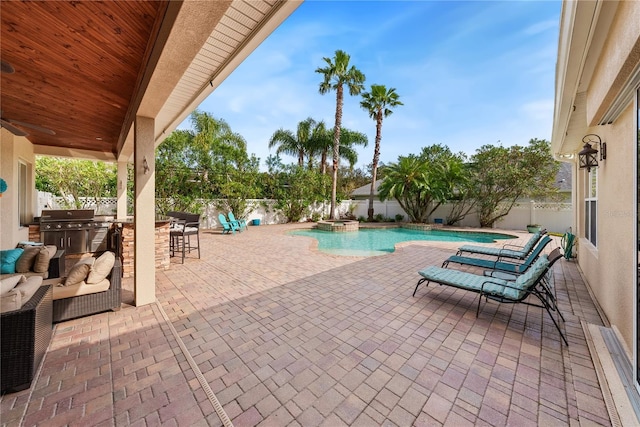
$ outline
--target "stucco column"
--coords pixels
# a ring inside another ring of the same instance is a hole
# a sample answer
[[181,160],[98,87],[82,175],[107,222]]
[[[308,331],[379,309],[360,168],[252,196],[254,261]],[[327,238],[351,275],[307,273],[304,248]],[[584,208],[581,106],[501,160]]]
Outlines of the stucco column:
[[117,217],[119,219],[124,219],[127,215],[127,183],[128,177],[127,175],[128,163],[119,161],[117,164]]
[[137,116],[135,120],[134,131],[134,191],[135,195],[134,204],[134,244],[135,248],[134,263],[134,301],[136,306],[148,304],[155,301],[155,250],[148,250],[155,246],[155,163],[154,140],[154,119],[150,118]]

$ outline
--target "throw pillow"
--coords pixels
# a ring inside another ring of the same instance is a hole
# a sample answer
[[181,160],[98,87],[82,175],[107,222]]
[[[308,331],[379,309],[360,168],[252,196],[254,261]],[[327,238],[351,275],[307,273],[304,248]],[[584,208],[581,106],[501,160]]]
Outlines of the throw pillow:
[[94,257],[88,256],[89,257],[81,258],[81,259],[77,261],[76,265],[81,264],[86,264],[90,266],[91,267],[94,263],[96,259]]
[[16,276],[11,276],[7,278],[0,280],[0,295],[3,295],[7,293],[13,289],[17,284],[21,282],[22,279],[24,279],[24,276],[18,275],[14,275]]
[[65,286],[69,286],[77,284],[85,280],[91,268],[90,264],[84,263],[78,263],[72,267],[64,283]]
[[21,248],[17,248],[15,249],[0,251],[0,274],[11,274],[16,273],[15,266],[17,261],[22,254],[24,250]]
[[15,269],[17,273],[24,273],[29,272],[32,268],[34,264],[36,258],[42,248],[39,247],[28,246],[24,248],[24,251],[18,260],[17,260]]
[[115,257],[114,253],[107,251],[97,258],[92,267],[86,280],[86,284],[95,284],[100,282],[108,276],[112,269],[115,263]]
[[45,247],[41,248],[35,260],[33,267],[33,271],[39,273],[43,273],[48,271],[49,264],[51,257],[49,249],[45,246]]

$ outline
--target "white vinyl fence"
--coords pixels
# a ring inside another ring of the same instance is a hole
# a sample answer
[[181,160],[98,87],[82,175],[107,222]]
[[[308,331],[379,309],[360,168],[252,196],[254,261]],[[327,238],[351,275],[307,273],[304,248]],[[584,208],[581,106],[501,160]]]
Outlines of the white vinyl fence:
[[[516,204],[510,211],[508,215],[496,222],[495,228],[519,230],[524,230],[528,224],[540,224],[549,231],[563,233],[572,226],[573,214],[573,208],[571,203],[557,203],[551,202],[547,203],[531,201]],[[404,222],[409,218],[396,200],[389,200],[384,202],[374,201],[374,215],[380,214],[387,218],[394,219],[396,215],[401,215]],[[450,214],[452,207],[448,204],[442,204],[431,216],[429,221],[434,222],[441,220],[446,223],[446,217]],[[349,202],[356,205],[353,212],[356,217],[367,217],[368,200],[353,200]],[[465,227],[479,227],[480,223],[476,214],[470,214],[463,220],[455,225]]]
[[[495,224],[496,228],[519,230],[524,230],[528,224],[539,224],[553,232],[563,233],[572,226],[573,210],[571,203],[545,203],[532,201],[520,203],[513,207],[508,215]],[[247,200],[250,207],[249,212],[244,216],[248,224],[257,219],[262,224],[271,224],[286,223],[286,218],[274,208],[275,201],[264,199]],[[116,212],[116,198],[103,198],[98,200],[98,205],[93,198],[82,198],[82,209],[95,209],[95,215],[102,215],[113,216]],[[395,219],[397,215],[401,216],[403,221],[407,221],[408,217],[395,199],[383,202],[374,201],[374,215],[381,215],[385,219]],[[337,206],[339,216],[345,216],[350,213],[357,218],[367,218],[368,200],[345,200]],[[42,209],[68,209],[73,207],[61,198],[53,196],[49,193],[38,192],[38,207],[37,216],[40,216]],[[218,228],[218,212],[214,202],[210,201],[206,204],[203,216],[202,224],[204,228]],[[330,204],[326,202],[312,207],[310,218],[302,218],[301,222],[307,221],[315,214],[319,217],[325,218],[329,216]],[[440,206],[430,218],[431,222],[439,220],[446,222],[446,218],[451,210],[451,205],[444,204]],[[475,214],[470,214],[462,221],[456,225],[464,227],[479,227],[479,220]]]

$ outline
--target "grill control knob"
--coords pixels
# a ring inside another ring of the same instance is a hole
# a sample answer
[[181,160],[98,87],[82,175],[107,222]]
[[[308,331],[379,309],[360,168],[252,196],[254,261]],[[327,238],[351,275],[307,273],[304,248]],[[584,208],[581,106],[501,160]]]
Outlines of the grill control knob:
[[63,227],[59,224],[57,224],[56,227],[57,228],[59,229]]

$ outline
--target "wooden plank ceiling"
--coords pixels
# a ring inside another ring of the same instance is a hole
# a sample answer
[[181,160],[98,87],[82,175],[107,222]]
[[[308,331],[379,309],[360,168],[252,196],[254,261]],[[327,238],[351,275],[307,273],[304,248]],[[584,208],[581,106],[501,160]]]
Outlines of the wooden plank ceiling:
[[[119,139],[130,126],[132,102],[140,85],[143,73],[167,7],[167,1],[78,1],[72,2],[50,1],[3,1],[1,5],[1,21],[0,56],[3,62],[0,84],[0,107],[3,119],[28,134],[27,138],[36,145],[84,149],[115,154]],[[5,72],[6,62],[14,69],[13,73]],[[53,131],[55,135],[47,134],[46,129]]]

